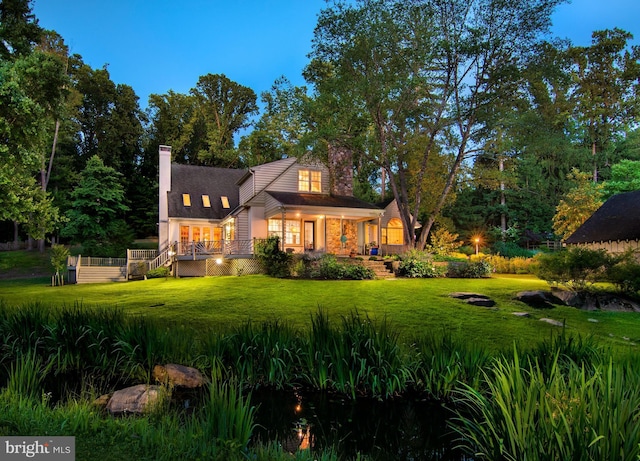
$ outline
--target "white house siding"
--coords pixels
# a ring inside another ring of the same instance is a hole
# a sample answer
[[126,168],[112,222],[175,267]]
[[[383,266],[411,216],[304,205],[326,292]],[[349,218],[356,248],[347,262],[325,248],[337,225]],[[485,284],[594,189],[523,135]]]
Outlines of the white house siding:
[[278,213],[279,213],[279,209],[281,205],[276,199],[269,195],[265,194],[264,197],[264,204],[265,202],[264,210],[263,219],[267,216],[273,216]]
[[321,171],[321,188],[323,194],[329,194],[329,174],[328,169],[326,166],[319,164],[297,164],[287,170],[271,184],[267,187],[267,191],[293,192],[299,192],[298,187],[298,174],[299,170],[306,170]]
[[254,182],[255,176],[252,174],[248,176],[248,177],[239,187],[239,204],[243,205],[252,198],[255,193],[254,190]]
[[245,209],[238,214],[236,218],[236,240],[250,240],[249,228],[249,224],[248,211]]
[[270,188],[271,183],[292,165],[296,163],[296,158],[290,158],[288,159],[280,160],[252,168],[255,172],[254,176],[255,186],[255,193],[258,193],[266,188]]
[[250,227],[249,232],[250,238],[266,238],[268,230],[267,223],[264,217],[264,207],[256,206],[252,206],[249,210],[250,219],[249,217]]
[[628,241],[619,241],[597,242],[586,243],[567,245],[570,246],[580,246],[595,250],[603,249],[610,253],[622,253],[630,249],[636,251],[636,259],[640,260],[640,240],[630,240]]

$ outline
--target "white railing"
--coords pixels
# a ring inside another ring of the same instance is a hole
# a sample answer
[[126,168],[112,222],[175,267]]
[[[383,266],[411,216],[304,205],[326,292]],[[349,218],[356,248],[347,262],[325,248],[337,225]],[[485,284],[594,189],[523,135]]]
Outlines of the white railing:
[[127,252],[127,257],[129,261],[145,261],[153,259],[157,257],[159,253],[158,250],[144,249],[128,249]]
[[91,266],[114,267],[119,267],[126,266],[127,262],[127,258],[112,258],[94,257],[90,257],[80,257],[80,264],[83,266]]
[[169,246],[157,255],[154,259],[147,262],[147,270],[153,270],[165,265],[169,260],[173,257],[174,253],[171,246]]

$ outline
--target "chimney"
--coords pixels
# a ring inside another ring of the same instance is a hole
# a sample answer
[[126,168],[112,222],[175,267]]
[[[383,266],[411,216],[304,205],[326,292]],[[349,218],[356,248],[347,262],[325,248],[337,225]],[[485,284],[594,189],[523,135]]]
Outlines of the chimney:
[[330,194],[340,196],[353,196],[353,155],[351,149],[347,147],[328,144],[328,158],[330,178]]
[[169,227],[168,204],[168,193],[171,189],[171,146],[159,145],[159,197],[158,201],[159,211],[158,234],[159,240],[158,239],[159,250],[164,249],[169,242]]

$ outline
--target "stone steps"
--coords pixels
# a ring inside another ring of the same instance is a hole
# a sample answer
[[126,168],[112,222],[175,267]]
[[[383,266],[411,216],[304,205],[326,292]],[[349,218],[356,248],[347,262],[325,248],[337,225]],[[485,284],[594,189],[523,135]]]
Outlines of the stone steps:
[[388,268],[384,261],[380,260],[375,260],[366,259],[359,261],[362,265],[374,271],[376,278],[380,279],[384,279],[395,278],[395,274]]

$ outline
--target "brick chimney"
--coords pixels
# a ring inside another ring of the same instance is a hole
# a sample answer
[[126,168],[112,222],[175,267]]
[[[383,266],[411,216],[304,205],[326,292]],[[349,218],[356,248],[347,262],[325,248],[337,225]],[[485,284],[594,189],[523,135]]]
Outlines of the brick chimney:
[[330,194],[340,196],[353,196],[353,155],[351,149],[347,147],[328,144],[328,164],[330,176]]
[[159,145],[159,193],[158,204],[159,208],[158,239],[159,250],[161,250],[167,245],[169,237],[168,202],[168,193],[171,189],[171,146]]

